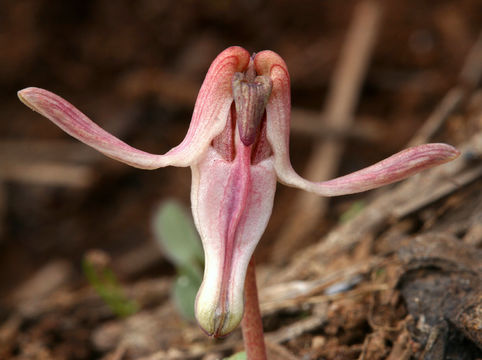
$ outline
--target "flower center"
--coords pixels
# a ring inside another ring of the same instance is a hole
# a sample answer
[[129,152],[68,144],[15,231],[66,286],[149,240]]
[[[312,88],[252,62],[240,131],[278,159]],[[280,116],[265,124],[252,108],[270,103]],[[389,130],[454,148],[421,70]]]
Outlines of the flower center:
[[240,138],[244,145],[248,146],[252,145],[255,141],[259,132],[261,122],[272,88],[272,82],[270,78],[266,76],[255,76],[255,71],[251,60],[246,73],[235,73],[232,80],[232,89],[236,112],[236,119]]
[[234,74],[232,81],[233,103],[227,119],[226,126],[222,133],[213,139],[212,145],[223,158],[228,161],[233,161],[236,155],[235,137],[236,133],[243,146],[251,148],[251,163],[256,164],[271,155],[271,148],[266,138],[266,106],[271,94],[272,86],[272,80],[267,76],[256,76],[256,72],[254,68],[253,61],[251,60],[246,71],[242,73],[238,72]]

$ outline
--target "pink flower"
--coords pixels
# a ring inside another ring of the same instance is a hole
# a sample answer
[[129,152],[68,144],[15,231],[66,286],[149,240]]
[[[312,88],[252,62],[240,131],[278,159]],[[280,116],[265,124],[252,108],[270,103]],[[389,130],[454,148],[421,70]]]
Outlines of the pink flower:
[[205,269],[204,278],[196,300],[196,316],[200,325],[209,335],[222,336],[229,333],[240,323],[243,313],[243,289],[247,267],[254,250],[266,227],[271,213],[277,180],[285,184],[324,196],[334,196],[360,192],[398,181],[427,168],[450,161],[460,155],[456,149],[446,144],[426,144],[402,151],[372,166],[348,175],[325,182],[311,182],[299,176],[292,168],[289,156],[290,104],[290,81],[286,63],[273,51],[262,51],[252,56],[241,47],[229,47],[213,61],[198,95],[190,126],[185,138],[180,144],[163,155],[150,154],[132,147],[103,130],[68,102],[53,93],[37,88],[27,88],[18,92],[21,101],[53,122],[72,136],[112,158],[141,169],[155,169],[167,166],[190,166],[192,170],[192,182],[191,197],[194,220],[201,237],[205,253]]

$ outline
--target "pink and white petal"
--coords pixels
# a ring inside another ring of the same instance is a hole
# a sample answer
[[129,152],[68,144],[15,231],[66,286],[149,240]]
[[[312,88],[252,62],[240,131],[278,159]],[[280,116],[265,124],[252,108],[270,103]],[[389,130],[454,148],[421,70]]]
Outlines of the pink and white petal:
[[277,171],[286,175],[287,179],[279,178],[281,182],[294,186],[303,179],[296,174],[291,165],[289,155],[290,115],[291,108],[290,95],[290,81],[288,69],[283,59],[277,54],[271,51],[267,50],[256,54],[254,61],[255,68],[258,75],[262,75],[269,76],[272,81],[272,90],[270,98],[266,107],[267,123],[266,135],[272,149],[274,157],[275,167]]
[[31,87],[22,90],[17,93],[22,102],[33,110],[39,113],[53,122],[68,134],[112,158],[132,166],[145,169],[153,169],[164,166],[169,165],[168,159],[161,156],[148,153],[132,147],[117,138],[101,128],[74,106],[59,96],[46,90],[38,88]]
[[235,72],[242,71],[249,62],[249,53],[244,49],[237,47],[231,47],[222,52],[213,62],[204,81],[198,96],[189,130],[182,143],[163,155],[152,154],[133,148],[101,128],[71,104],[59,96],[46,90],[32,87],[24,89],[18,92],[20,100],[35,111],[48,118],[67,133],[90,146],[110,157],[135,167],[146,169],[153,169],[170,165],[177,166],[188,166],[196,162],[199,157],[205,152],[212,139],[223,130],[232,101],[231,86],[231,79]]
[[249,166],[249,152],[247,161],[243,161],[239,150],[234,161],[226,162],[214,149],[210,148],[205,159],[197,165],[192,167],[193,176],[191,196],[194,219],[202,240],[205,254],[205,267],[204,278],[196,300],[196,317],[200,326],[211,336],[223,336],[235,329],[242,319],[244,307],[243,300],[244,283],[247,267],[254,250],[266,227],[271,213],[276,185],[276,178],[271,157],[255,165]]
[[290,79],[286,64],[282,58],[274,52],[267,50],[257,54],[254,60],[255,67],[258,75],[265,75],[270,77],[272,81],[272,90],[270,98],[266,107],[267,125],[267,129],[266,136],[272,148],[274,160],[274,165],[279,181],[286,185],[306,189],[311,184],[295,172],[291,164],[289,154],[290,114],[291,109],[290,90]]
[[290,98],[290,85],[289,74],[285,63],[278,55],[270,51],[263,51],[256,55],[254,62],[258,74],[270,76],[273,83],[272,93],[266,108],[267,118],[267,138],[273,150],[274,164],[279,181],[286,185],[295,187],[324,196],[336,196],[360,192],[372,189],[404,179],[423,170],[452,160],[458,156],[459,152],[450,145],[442,144],[427,144],[404,150],[374,165],[351,174],[325,182],[312,182],[305,179],[296,173],[292,167],[289,156]]
[[243,48],[236,46],[232,46],[220,53],[212,63],[209,69],[198,95],[194,109],[192,119],[186,136],[182,142],[166,154],[176,159],[176,166],[185,166],[195,163],[197,158],[201,157],[211,143],[212,139],[218,135],[224,130],[233,99],[231,84],[234,73],[245,71],[250,61],[250,54]]
[[[430,143],[406,149],[387,158],[371,166],[344,176],[327,181],[321,182],[311,182],[303,179],[303,182],[298,182],[295,186],[308,191],[324,196],[336,196],[356,193],[366,191],[396,182],[404,179],[424,170],[450,161],[456,158],[460,155],[459,151],[453,147],[449,145],[441,143]],[[283,177],[283,174],[278,173],[278,177]]]

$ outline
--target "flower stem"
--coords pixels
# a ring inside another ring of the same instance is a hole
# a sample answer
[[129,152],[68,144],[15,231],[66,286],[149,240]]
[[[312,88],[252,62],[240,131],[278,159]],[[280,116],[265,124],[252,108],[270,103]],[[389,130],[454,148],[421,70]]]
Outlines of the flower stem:
[[259,305],[257,290],[255,271],[255,263],[253,258],[251,258],[247,270],[245,285],[245,311],[241,325],[247,360],[267,360],[266,350],[264,341],[262,321]]

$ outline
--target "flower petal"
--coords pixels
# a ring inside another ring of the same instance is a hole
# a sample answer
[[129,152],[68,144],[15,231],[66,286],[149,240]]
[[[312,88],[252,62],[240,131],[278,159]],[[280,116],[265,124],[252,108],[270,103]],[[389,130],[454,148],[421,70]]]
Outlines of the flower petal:
[[249,164],[249,152],[241,155],[239,150],[234,161],[226,161],[211,147],[205,159],[197,165],[192,167],[193,174],[191,198],[194,219],[202,240],[205,256],[205,270],[203,282],[197,296],[195,313],[199,324],[207,334],[217,337],[226,335],[237,327],[242,318],[244,308],[243,299],[244,284],[247,267],[255,248],[265,229],[271,213],[276,185],[276,178],[271,157],[254,165]]
[[206,150],[213,138],[223,130],[232,101],[231,81],[235,72],[243,71],[249,63],[249,52],[239,47],[231,47],[222,52],[213,62],[207,74],[199,93],[188,132],[185,138],[179,145],[163,155],[152,154],[133,148],[101,128],[80,111],[64,99],[46,90],[32,87],[24,89],[18,92],[20,100],[35,111],[48,118],[66,132],[72,136],[110,157],[135,167],[146,169],[153,169],[170,165],[179,166],[188,166],[195,162]]
[[306,182],[303,188],[309,191],[313,192],[326,196],[335,196],[356,193],[366,191],[399,181],[411,176],[421,171],[450,161],[456,158],[460,155],[459,151],[449,145],[441,143],[432,143],[409,148],[399,152],[371,166],[344,176],[327,181],[318,183]]
[[373,165],[350,174],[327,181],[321,182],[311,182],[297,175],[291,167],[277,168],[278,179],[287,185],[295,187],[324,196],[337,196],[351,194],[366,191],[396,182],[411,176],[419,172],[450,161],[458,157],[460,153],[453,147],[449,145],[441,143],[430,143],[406,149],[387,158]]
[[372,189],[404,179],[416,173],[429,168],[452,160],[459,156],[459,152],[453,146],[438,143],[421,145],[404,150],[376,164],[348,175],[324,182],[311,182],[298,175],[291,166],[289,155],[290,98],[290,85],[289,74],[285,63],[278,55],[270,51],[264,51],[257,54],[255,58],[255,66],[258,74],[270,76],[273,83],[272,93],[266,109],[267,115],[267,137],[273,150],[275,162],[275,167],[279,181],[286,185],[296,187],[324,196],[336,196],[360,192]]
[[[267,121],[267,138],[273,150],[276,171],[282,170],[283,173],[292,174],[299,177],[292,168],[289,156],[290,113],[291,109],[290,94],[290,80],[287,67],[283,59],[272,51],[266,50],[256,54],[254,64],[257,74],[267,76],[272,80],[272,91],[266,107]],[[288,185],[291,181],[286,181],[282,178],[278,179]]]

